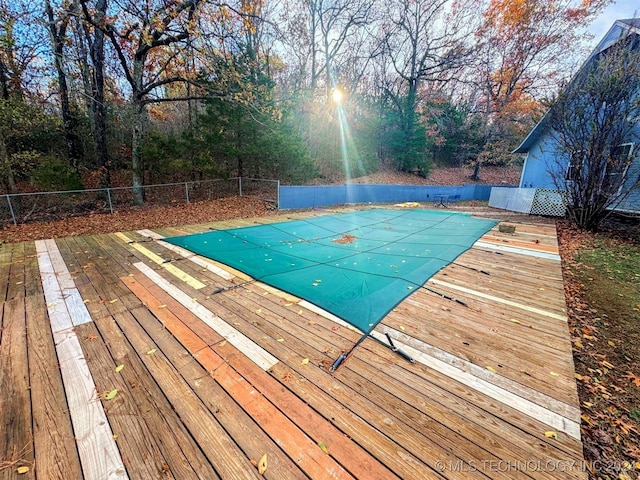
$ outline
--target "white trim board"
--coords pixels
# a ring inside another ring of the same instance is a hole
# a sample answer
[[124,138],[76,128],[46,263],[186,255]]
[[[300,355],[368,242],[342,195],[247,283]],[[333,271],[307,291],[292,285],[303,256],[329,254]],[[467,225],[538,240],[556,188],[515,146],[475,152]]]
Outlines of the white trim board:
[[472,247],[484,248],[499,251],[501,251],[518,254],[529,256],[557,261],[561,261],[561,257],[557,254],[550,253],[546,252],[542,252],[531,249],[527,249],[522,247],[517,247],[502,245],[497,245],[489,242],[477,241]]
[[[579,418],[579,411],[573,407],[504,377],[500,376],[460,358],[429,345],[416,339],[411,339],[412,346],[406,343],[410,337],[387,327],[389,331],[394,333],[393,341],[396,346],[411,356],[418,362],[443,374],[471,388],[519,411],[575,438],[580,440],[580,424],[566,417]],[[298,304],[344,327],[355,330],[355,328],[340,318],[304,300]],[[514,393],[509,389],[516,389],[523,394],[529,394],[531,398],[536,398],[547,406],[541,406],[518,394]],[[370,335],[383,343],[388,344],[386,336],[375,330]],[[497,380],[505,386],[488,381],[493,376],[498,376]]]
[[[90,372],[79,341],[74,330],[76,326],[92,320],[75,286],[62,257],[53,240],[35,241],[41,278],[57,355],[84,478],[88,480],[117,479],[127,479],[128,477],[103,407],[97,396],[95,383]],[[61,285],[67,287],[61,290]]]
[[468,294],[499,303],[544,316],[565,322],[567,322],[567,318],[566,315],[561,315],[534,307],[505,299],[481,292],[457,285],[431,278],[427,282],[436,285],[438,285]]
[[199,318],[260,367],[264,370],[268,370],[278,363],[278,359],[219,317],[178,288],[163,278],[159,274],[142,262],[136,262],[133,265],[151,280]]
[[48,310],[54,333],[59,330],[91,322],[91,317],[55,243],[53,240],[39,241],[35,242],[41,278]]

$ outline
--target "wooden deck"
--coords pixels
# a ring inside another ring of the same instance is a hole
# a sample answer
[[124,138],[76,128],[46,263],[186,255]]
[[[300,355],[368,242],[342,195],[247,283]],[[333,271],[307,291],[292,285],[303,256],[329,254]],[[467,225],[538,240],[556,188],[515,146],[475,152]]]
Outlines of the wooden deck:
[[[78,479],[153,478],[255,479],[266,462],[265,479],[334,479],[585,478],[580,437],[580,416],[554,226],[518,223],[515,235],[501,234],[496,227],[459,258],[395,308],[334,374],[328,371],[333,360],[357,341],[360,334],[330,315],[301,300],[256,282],[216,292],[249,280],[243,274],[161,242],[163,236],[301,218],[322,213],[308,212],[203,225],[0,245],[0,478]],[[417,361],[412,364],[384,345],[386,333]]]

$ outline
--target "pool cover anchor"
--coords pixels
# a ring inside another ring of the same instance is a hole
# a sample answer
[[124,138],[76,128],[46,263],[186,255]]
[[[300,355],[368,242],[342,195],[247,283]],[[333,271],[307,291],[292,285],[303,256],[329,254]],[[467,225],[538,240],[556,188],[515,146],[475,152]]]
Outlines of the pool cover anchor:
[[222,287],[212,291],[210,295],[214,295],[232,290],[251,284],[258,281],[257,279],[252,279],[243,282]]
[[422,288],[445,299],[459,304],[465,307],[469,307],[467,303],[459,299],[445,294],[438,291],[425,286],[420,287]]
[[395,346],[388,332],[386,332],[385,335],[387,337],[389,344],[389,348],[394,352],[398,354],[405,359],[411,363],[415,363],[415,359],[412,357],[407,353]]
[[384,345],[392,351],[396,353],[411,363],[415,363],[415,360],[412,356],[395,346],[389,334],[390,333],[385,333],[386,339],[387,337],[389,343],[388,345],[380,340],[374,337],[369,333],[362,336],[351,348],[348,352],[343,352],[338,356],[329,369],[330,374],[331,373],[335,372],[344,361],[366,338],[370,336],[375,340],[379,341],[383,345]]

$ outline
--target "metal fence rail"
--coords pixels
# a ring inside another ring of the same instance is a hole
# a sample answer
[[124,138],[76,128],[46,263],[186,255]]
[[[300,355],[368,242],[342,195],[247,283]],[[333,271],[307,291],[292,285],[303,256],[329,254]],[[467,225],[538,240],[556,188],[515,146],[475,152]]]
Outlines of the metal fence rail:
[[[111,188],[14,194],[0,194],[0,225],[25,223],[39,221],[50,221],[61,220],[72,217],[98,213],[112,213],[116,211],[129,211],[139,207],[134,204],[133,187],[115,187]],[[278,204],[279,180],[268,180],[236,177],[227,179],[217,179],[141,186],[146,206],[169,205],[176,205],[223,198],[238,195],[256,196],[266,201]]]

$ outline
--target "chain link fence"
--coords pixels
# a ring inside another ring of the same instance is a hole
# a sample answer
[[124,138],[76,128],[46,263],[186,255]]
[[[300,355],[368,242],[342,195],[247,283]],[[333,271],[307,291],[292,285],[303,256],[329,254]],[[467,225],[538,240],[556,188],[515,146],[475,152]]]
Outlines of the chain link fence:
[[[67,218],[98,213],[112,213],[116,211],[128,211],[140,208],[134,204],[134,187],[113,187],[115,188],[12,194],[0,194],[0,225],[17,224],[41,221],[63,220]],[[255,196],[278,207],[280,181],[238,177],[226,179],[219,179],[141,186],[145,206],[167,206],[219,199],[237,195]]]

